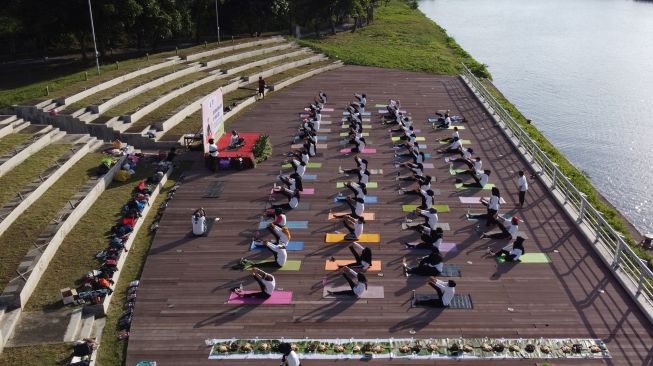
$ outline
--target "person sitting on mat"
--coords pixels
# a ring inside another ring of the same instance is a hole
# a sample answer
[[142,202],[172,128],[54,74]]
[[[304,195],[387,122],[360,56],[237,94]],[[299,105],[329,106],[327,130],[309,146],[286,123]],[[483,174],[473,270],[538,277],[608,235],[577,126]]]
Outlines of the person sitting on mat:
[[274,257],[274,261],[255,262],[247,259],[241,258],[239,266],[243,268],[260,267],[264,267],[281,268],[286,264],[288,255],[287,256],[286,244],[275,244],[271,242],[268,241],[260,243],[255,243],[255,247],[264,248],[271,252]]
[[310,160],[310,156],[308,152],[308,150],[303,147],[302,148],[296,151],[292,151],[288,153],[288,156],[291,157],[297,158],[302,162],[308,164]]
[[443,308],[449,307],[451,301],[454,297],[455,293],[456,282],[452,280],[446,281],[438,280],[434,277],[431,277],[428,283],[431,287],[435,289],[438,295],[438,299],[432,299],[419,301],[419,299],[415,298],[415,304],[418,305],[429,306]]
[[393,145],[393,148],[397,150],[410,150],[411,147],[416,145],[417,143],[417,136],[413,133],[411,134],[406,136],[406,139],[401,141],[400,142]]
[[[300,362],[299,357],[296,352],[292,349],[292,345],[289,343],[281,343],[278,347],[279,352],[283,354],[280,366],[301,366]],[[326,101],[326,96],[324,100]]]
[[428,249],[434,251],[439,251],[439,248],[442,243],[443,239],[443,232],[442,228],[438,227],[433,230],[427,227],[422,229],[421,238],[421,242],[415,243],[404,242],[405,247],[408,249]]
[[353,192],[356,198],[360,198],[365,199],[365,198],[367,194],[366,185],[365,183],[347,182],[343,185],[349,189]]
[[436,228],[438,221],[437,209],[433,207],[425,210],[418,208],[415,209],[415,213],[419,216],[424,217],[424,223],[422,224],[415,223],[414,220],[407,217],[402,224],[402,229],[406,230],[410,228],[423,233],[424,228],[427,227],[432,230]]
[[350,169],[342,169],[341,165],[340,167],[339,165],[339,173],[342,174],[356,174],[361,170],[366,170],[368,166],[368,160],[364,159],[357,156],[354,159],[357,166],[356,168]]
[[423,169],[424,169],[423,164],[412,164],[411,162],[411,165],[407,165],[408,168],[411,172],[411,174],[401,176],[399,171],[397,174],[396,180],[410,181],[414,181],[418,180],[418,177],[422,177],[424,176]]
[[421,202],[420,206],[417,207],[420,209],[425,210],[429,209],[433,206],[434,202],[434,196],[435,194],[433,190],[428,190],[426,191],[420,190],[420,194]]
[[421,191],[425,191],[431,190],[431,183],[436,181],[435,177],[431,176],[420,176],[416,178],[416,182],[419,187],[411,190],[400,188],[398,192],[399,195],[422,195]]
[[305,162],[296,160],[297,159],[292,159],[286,163],[290,163],[297,174],[302,177],[305,173],[307,165]]
[[203,208],[199,208],[193,213],[192,220],[192,229],[193,235],[198,236],[204,235],[207,231],[206,214]]
[[421,153],[420,152],[419,145],[415,144],[409,144],[409,147],[407,152],[403,153],[395,152],[394,155],[394,160],[396,161],[402,158],[412,158],[414,163],[422,163],[424,162],[423,158],[422,161],[418,161],[417,154]]
[[361,184],[367,184],[369,183],[369,179],[371,174],[368,170],[364,169],[360,169],[356,174],[358,179],[358,182]]
[[364,108],[367,102],[365,93],[361,93],[363,94],[354,94],[354,96],[357,100],[357,103],[363,107]]
[[504,247],[500,251],[496,252],[489,250],[489,254],[494,256],[497,258],[503,258],[507,262],[519,262],[522,255],[526,253],[523,244],[525,239],[521,236],[517,236],[517,238],[510,244]]
[[[266,228],[275,238],[272,242],[279,245],[282,244],[287,246],[290,240],[291,236],[289,229],[285,226],[281,227],[273,224],[274,223],[269,223]],[[257,238],[255,238],[255,241],[258,241]]]
[[[351,244],[350,243],[349,248],[355,258],[355,262],[345,265],[338,265],[338,268],[347,267],[364,272],[370,268],[372,264],[372,250],[368,247],[364,247],[358,243],[355,242]],[[335,261],[335,257],[331,257],[330,261]]]
[[293,173],[288,176],[283,175],[279,175],[278,178],[289,190],[293,191],[297,189],[301,192],[303,191],[303,181],[302,177],[298,174],[297,173]]
[[322,91],[319,91],[318,96],[322,104],[326,104],[327,102],[327,94]]
[[300,199],[300,191],[297,189],[293,191],[282,186],[278,192],[287,197],[288,201],[287,203],[279,204],[273,204],[271,208],[280,208],[284,211],[289,211],[295,208],[299,205]]
[[326,291],[330,295],[347,295],[352,296],[359,297],[363,295],[367,289],[368,285],[366,276],[361,272],[357,272],[347,266],[345,266],[340,269],[342,272],[344,277],[347,281],[351,289],[352,290],[340,291]]
[[239,136],[236,130],[232,130],[231,135],[229,147],[231,149],[235,149],[244,146],[244,142],[245,140]]
[[364,137],[359,137],[361,138],[356,138],[354,144],[356,145],[351,149],[351,153],[354,154],[358,154],[363,152],[366,146],[366,142]]
[[438,153],[443,154],[458,154],[463,155],[463,147],[462,142],[463,141],[458,138],[454,138],[452,143],[445,148],[437,150]]
[[287,218],[284,212],[281,208],[275,208],[273,212],[273,219],[272,223],[280,228],[281,228],[285,227],[287,222]]
[[453,130],[452,136],[449,138],[444,138],[439,141],[451,143],[457,138],[460,139],[459,130],[458,132],[458,127],[454,127]]
[[471,148],[463,148],[461,157],[447,157],[445,158],[445,162],[449,162],[450,164],[450,170],[453,170],[453,163],[454,163],[458,162],[463,163],[468,166],[469,169],[473,169],[475,160],[472,157],[474,150]]
[[491,191],[491,195],[489,200],[484,197],[480,198],[480,203],[487,207],[486,220],[486,226],[490,226],[495,224],[497,222],[496,218],[498,214],[498,211],[500,207],[500,202],[501,198],[499,189],[496,187],[492,187]]
[[[484,188],[487,183],[488,183],[491,172],[490,170],[485,170],[479,175],[478,176],[474,175],[470,176],[475,180],[475,183],[465,183],[464,182],[463,187],[470,188]],[[456,179],[456,183],[462,183],[462,179]]]
[[[357,219],[362,218],[365,210],[364,199],[357,198],[347,197],[344,202],[350,207],[351,211],[351,216]],[[337,218],[343,217],[346,215],[333,215]]]
[[255,298],[266,299],[271,297],[275,289],[276,285],[276,281],[274,276],[258,268],[254,268],[252,272],[252,276],[258,284],[260,288],[260,292],[245,293],[242,288],[235,288],[231,290],[239,297],[248,298]]
[[354,240],[358,240],[361,235],[362,235],[364,228],[365,221],[363,217],[356,218],[350,215],[348,215],[343,218],[343,223],[345,227],[349,232],[344,238],[344,239],[349,241]]
[[403,267],[404,275],[408,276],[413,274],[423,276],[437,276],[441,274],[443,270],[444,266],[443,259],[438,249],[428,255],[420,258],[417,266],[408,266],[404,258]]
[[305,149],[308,153],[310,157],[312,157],[316,156],[316,152],[317,148],[316,145],[317,143],[316,136],[313,134],[308,136],[304,139],[303,149]]
[[449,128],[452,122],[449,113],[448,109],[447,112],[440,118],[438,118],[439,125],[438,123],[437,127],[434,123],[434,128]]
[[507,228],[503,223],[509,221],[502,216],[498,216],[497,225],[501,231],[497,233],[490,233],[486,232],[481,235],[481,239],[485,238],[496,239],[509,239],[515,240],[518,235],[519,231],[519,219],[517,216],[513,216],[510,220],[510,224]]

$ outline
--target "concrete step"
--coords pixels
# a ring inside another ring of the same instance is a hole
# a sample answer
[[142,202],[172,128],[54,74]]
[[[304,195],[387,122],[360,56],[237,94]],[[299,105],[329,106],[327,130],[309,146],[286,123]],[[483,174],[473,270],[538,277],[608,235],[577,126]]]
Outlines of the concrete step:
[[82,316],[80,329],[76,339],[80,339],[89,338],[91,337],[94,329],[95,316],[93,315],[84,315],[86,316]]
[[79,334],[82,321],[82,310],[81,306],[80,308],[74,309],[70,317],[68,325],[63,338],[63,342],[72,342],[76,340],[77,333]]
[[19,321],[22,311],[20,308],[9,311],[5,308],[0,308],[0,353],[2,352],[5,346],[14,333],[15,328]]

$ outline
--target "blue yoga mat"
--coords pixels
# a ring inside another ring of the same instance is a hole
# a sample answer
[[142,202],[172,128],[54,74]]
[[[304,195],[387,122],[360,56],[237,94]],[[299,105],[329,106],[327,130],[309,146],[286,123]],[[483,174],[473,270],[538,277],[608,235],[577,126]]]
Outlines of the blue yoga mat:
[[326,141],[327,141],[328,137],[329,136],[316,136],[316,140],[319,141],[323,142]]
[[303,176],[303,180],[306,181],[315,181],[317,179],[317,175],[315,174],[306,174]]
[[[304,249],[304,242],[296,241],[290,241],[287,246],[285,250],[292,251],[299,251]],[[252,251],[262,251],[266,248],[262,247],[254,246],[254,242],[253,241],[249,249]]]
[[[287,221],[286,226],[289,229],[308,229],[308,221]],[[265,229],[270,222],[271,221],[263,221],[259,223],[259,229]]]
[[[369,204],[373,204],[378,203],[378,197],[376,196],[366,196],[364,200],[364,203]],[[345,200],[346,197],[344,196],[342,197],[335,197],[333,201],[335,202],[333,203],[337,203]]]

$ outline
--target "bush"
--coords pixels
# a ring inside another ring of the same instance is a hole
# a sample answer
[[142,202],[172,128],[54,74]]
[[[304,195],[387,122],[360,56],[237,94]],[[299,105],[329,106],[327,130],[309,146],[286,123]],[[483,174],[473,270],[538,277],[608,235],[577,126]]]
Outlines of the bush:
[[272,154],[272,145],[268,135],[261,135],[256,141],[253,148],[253,152],[255,159],[255,163],[259,163],[268,159]]

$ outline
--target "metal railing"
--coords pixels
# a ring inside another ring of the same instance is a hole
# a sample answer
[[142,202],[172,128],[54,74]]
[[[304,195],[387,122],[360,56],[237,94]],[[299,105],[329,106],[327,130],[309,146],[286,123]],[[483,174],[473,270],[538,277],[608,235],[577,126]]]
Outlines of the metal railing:
[[621,282],[626,290],[636,301],[641,302],[642,308],[651,320],[653,316],[650,309],[653,304],[653,273],[648,267],[645,261],[638,256],[624,241],[622,235],[611,226],[597,209],[588,202],[585,195],[577,189],[550,158],[546,155],[513,118],[497,101],[467,67],[463,65],[463,78],[471,89],[494,116],[498,118],[500,124],[506,134],[529,162],[540,169],[539,175],[551,191],[560,195],[562,203],[581,230],[587,235],[595,249],[609,267]]

